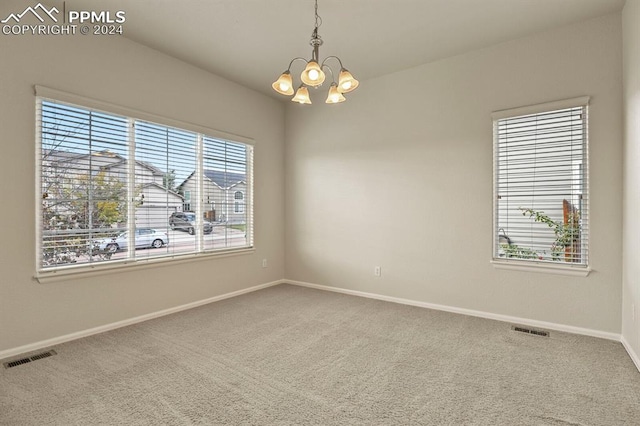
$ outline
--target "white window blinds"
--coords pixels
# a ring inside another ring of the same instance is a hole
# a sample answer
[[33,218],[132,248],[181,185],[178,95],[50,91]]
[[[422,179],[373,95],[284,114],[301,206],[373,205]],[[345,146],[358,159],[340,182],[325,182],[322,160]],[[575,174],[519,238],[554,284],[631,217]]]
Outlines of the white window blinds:
[[[38,199],[38,271],[44,272],[136,261],[157,258],[171,259],[175,256],[253,247],[252,219],[252,146],[243,143],[217,138],[194,131],[101,111],[48,98],[37,97],[37,141]],[[242,201],[242,209],[236,208],[234,196],[239,191],[247,195]]]
[[517,110],[514,115],[502,111],[499,118],[494,116],[494,178],[495,203],[494,216],[494,259],[503,259],[542,262],[552,262],[574,266],[586,266],[588,262],[589,247],[588,180],[588,108],[584,97],[576,105],[568,106],[553,104],[546,109],[542,106],[536,107],[539,111],[522,114],[523,110]]

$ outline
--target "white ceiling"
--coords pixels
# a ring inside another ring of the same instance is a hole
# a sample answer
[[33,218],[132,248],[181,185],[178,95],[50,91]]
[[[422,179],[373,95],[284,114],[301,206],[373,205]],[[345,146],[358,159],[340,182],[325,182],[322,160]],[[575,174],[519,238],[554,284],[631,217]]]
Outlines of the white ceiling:
[[[625,0],[319,0],[319,14],[324,21],[318,32],[324,41],[320,51],[320,59],[330,55],[338,55],[345,65],[360,81],[523,36],[622,10]],[[288,99],[272,91],[271,84],[296,56],[310,58],[311,48],[308,43],[314,24],[314,0],[135,0],[66,0],[66,10],[123,10],[127,13],[124,28],[126,37],[238,83],[281,99]],[[295,75],[303,69],[301,61],[291,71]],[[52,0],[46,3],[62,5],[62,0]]]

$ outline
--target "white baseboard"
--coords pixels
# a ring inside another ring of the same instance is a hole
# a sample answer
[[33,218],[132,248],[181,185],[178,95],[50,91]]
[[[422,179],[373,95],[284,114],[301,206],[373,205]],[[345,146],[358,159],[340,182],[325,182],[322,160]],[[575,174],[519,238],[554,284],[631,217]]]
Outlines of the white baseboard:
[[0,359],[11,357],[64,343],[70,341],[116,329],[186,310],[218,301],[234,297],[284,283],[284,280],[278,280],[263,284],[205,299],[151,313],[128,319],[85,330],[33,343],[18,347],[0,351]]
[[465,315],[530,326],[539,328],[595,337],[621,342],[621,334],[612,333],[584,328],[523,318],[450,306],[417,301],[365,292],[358,291],[292,280],[284,280],[285,283],[317,289],[341,293],[351,295],[419,307]]
[[621,342],[627,352],[634,363],[639,372],[640,370],[640,357],[635,352],[624,336],[621,336],[620,342]]
[[559,324],[479,311],[388,296],[292,280],[282,279],[190,303],[124,320],[85,330],[5,350],[0,351],[0,360],[8,358],[82,338],[153,319],[244,294],[281,284],[289,284],[373,299],[466,315],[552,330],[601,338],[621,342],[627,352],[637,368],[640,372],[640,357],[634,351],[624,337],[619,334]]

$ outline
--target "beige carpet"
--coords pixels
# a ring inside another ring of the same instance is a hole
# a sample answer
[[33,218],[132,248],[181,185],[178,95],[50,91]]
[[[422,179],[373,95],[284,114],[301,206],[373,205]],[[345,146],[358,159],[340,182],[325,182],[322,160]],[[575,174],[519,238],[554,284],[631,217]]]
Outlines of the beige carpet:
[[54,347],[58,355],[9,369],[0,368],[0,425],[389,425],[640,425],[640,375],[619,343],[557,332],[546,338],[512,332],[510,324],[286,285],[281,285],[162,318]]

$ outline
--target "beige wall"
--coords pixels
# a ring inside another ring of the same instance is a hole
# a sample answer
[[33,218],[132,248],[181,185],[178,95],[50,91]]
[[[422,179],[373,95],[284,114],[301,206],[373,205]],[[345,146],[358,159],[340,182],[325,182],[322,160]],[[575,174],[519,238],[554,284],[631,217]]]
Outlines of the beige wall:
[[[295,280],[614,333],[621,331],[638,352],[638,323],[630,320],[630,303],[640,304],[638,227],[633,218],[639,207],[640,145],[638,86],[638,0],[628,0],[625,10],[626,143],[625,243],[626,255],[624,287],[621,270],[622,200],[622,25],[618,14],[503,44],[366,81],[344,104],[328,106],[316,95],[312,107],[281,103],[120,37],[0,36],[3,65],[0,70],[0,172],[5,208],[0,210],[4,244],[0,244],[0,352],[287,277]],[[256,253],[45,284],[34,282],[35,249],[34,84],[42,85],[255,139]],[[584,95],[591,95],[591,275],[586,278],[497,270],[490,265],[492,220],[492,111]],[[21,10],[23,1],[3,2],[2,10]],[[382,277],[373,277],[373,266],[382,266]],[[267,270],[261,267],[263,257],[269,261]]]
[[[135,317],[279,279],[284,275],[283,220],[283,184],[284,107],[277,101],[117,36],[12,36],[0,35],[1,64],[0,71],[0,175],[4,205],[0,212],[2,239],[0,246],[0,351]],[[41,85],[179,120],[249,137],[255,139],[255,212],[256,254],[214,259],[45,284],[38,284],[33,280],[35,260],[35,180],[34,84]],[[3,15],[24,9],[24,1],[2,2]],[[261,268],[263,257],[268,259],[268,269]]]
[[[640,224],[640,68],[640,0],[627,0],[623,13],[623,41],[624,65],[623,70],[624,80],[624,106],[625,110],[624,131],[625,140],[624,153],[624,200],[623,204],[624,224],[624,241],[623,250],[624,254],[622,294],[623,298],[622,311],[622,333],[623,337],[636,354],[640,354]],[[635,306],[635,320],[632,313],[632,306]]]
[[[310,108],[288,105],[286,127],[286,277],[290,279],[401,298],[614,333],[620,333],[621,299],[621,236],[622,156],[621,17],[616,14],[361,82],[345,103],[327,107],[318,96]],[[492,111],[582,96],[591,95],[590,120],[591,189],[591,276],[584,278],[493,269],[490,263],[492,239]],[[382,277],[373,275],[374,265],[382,266]]]

